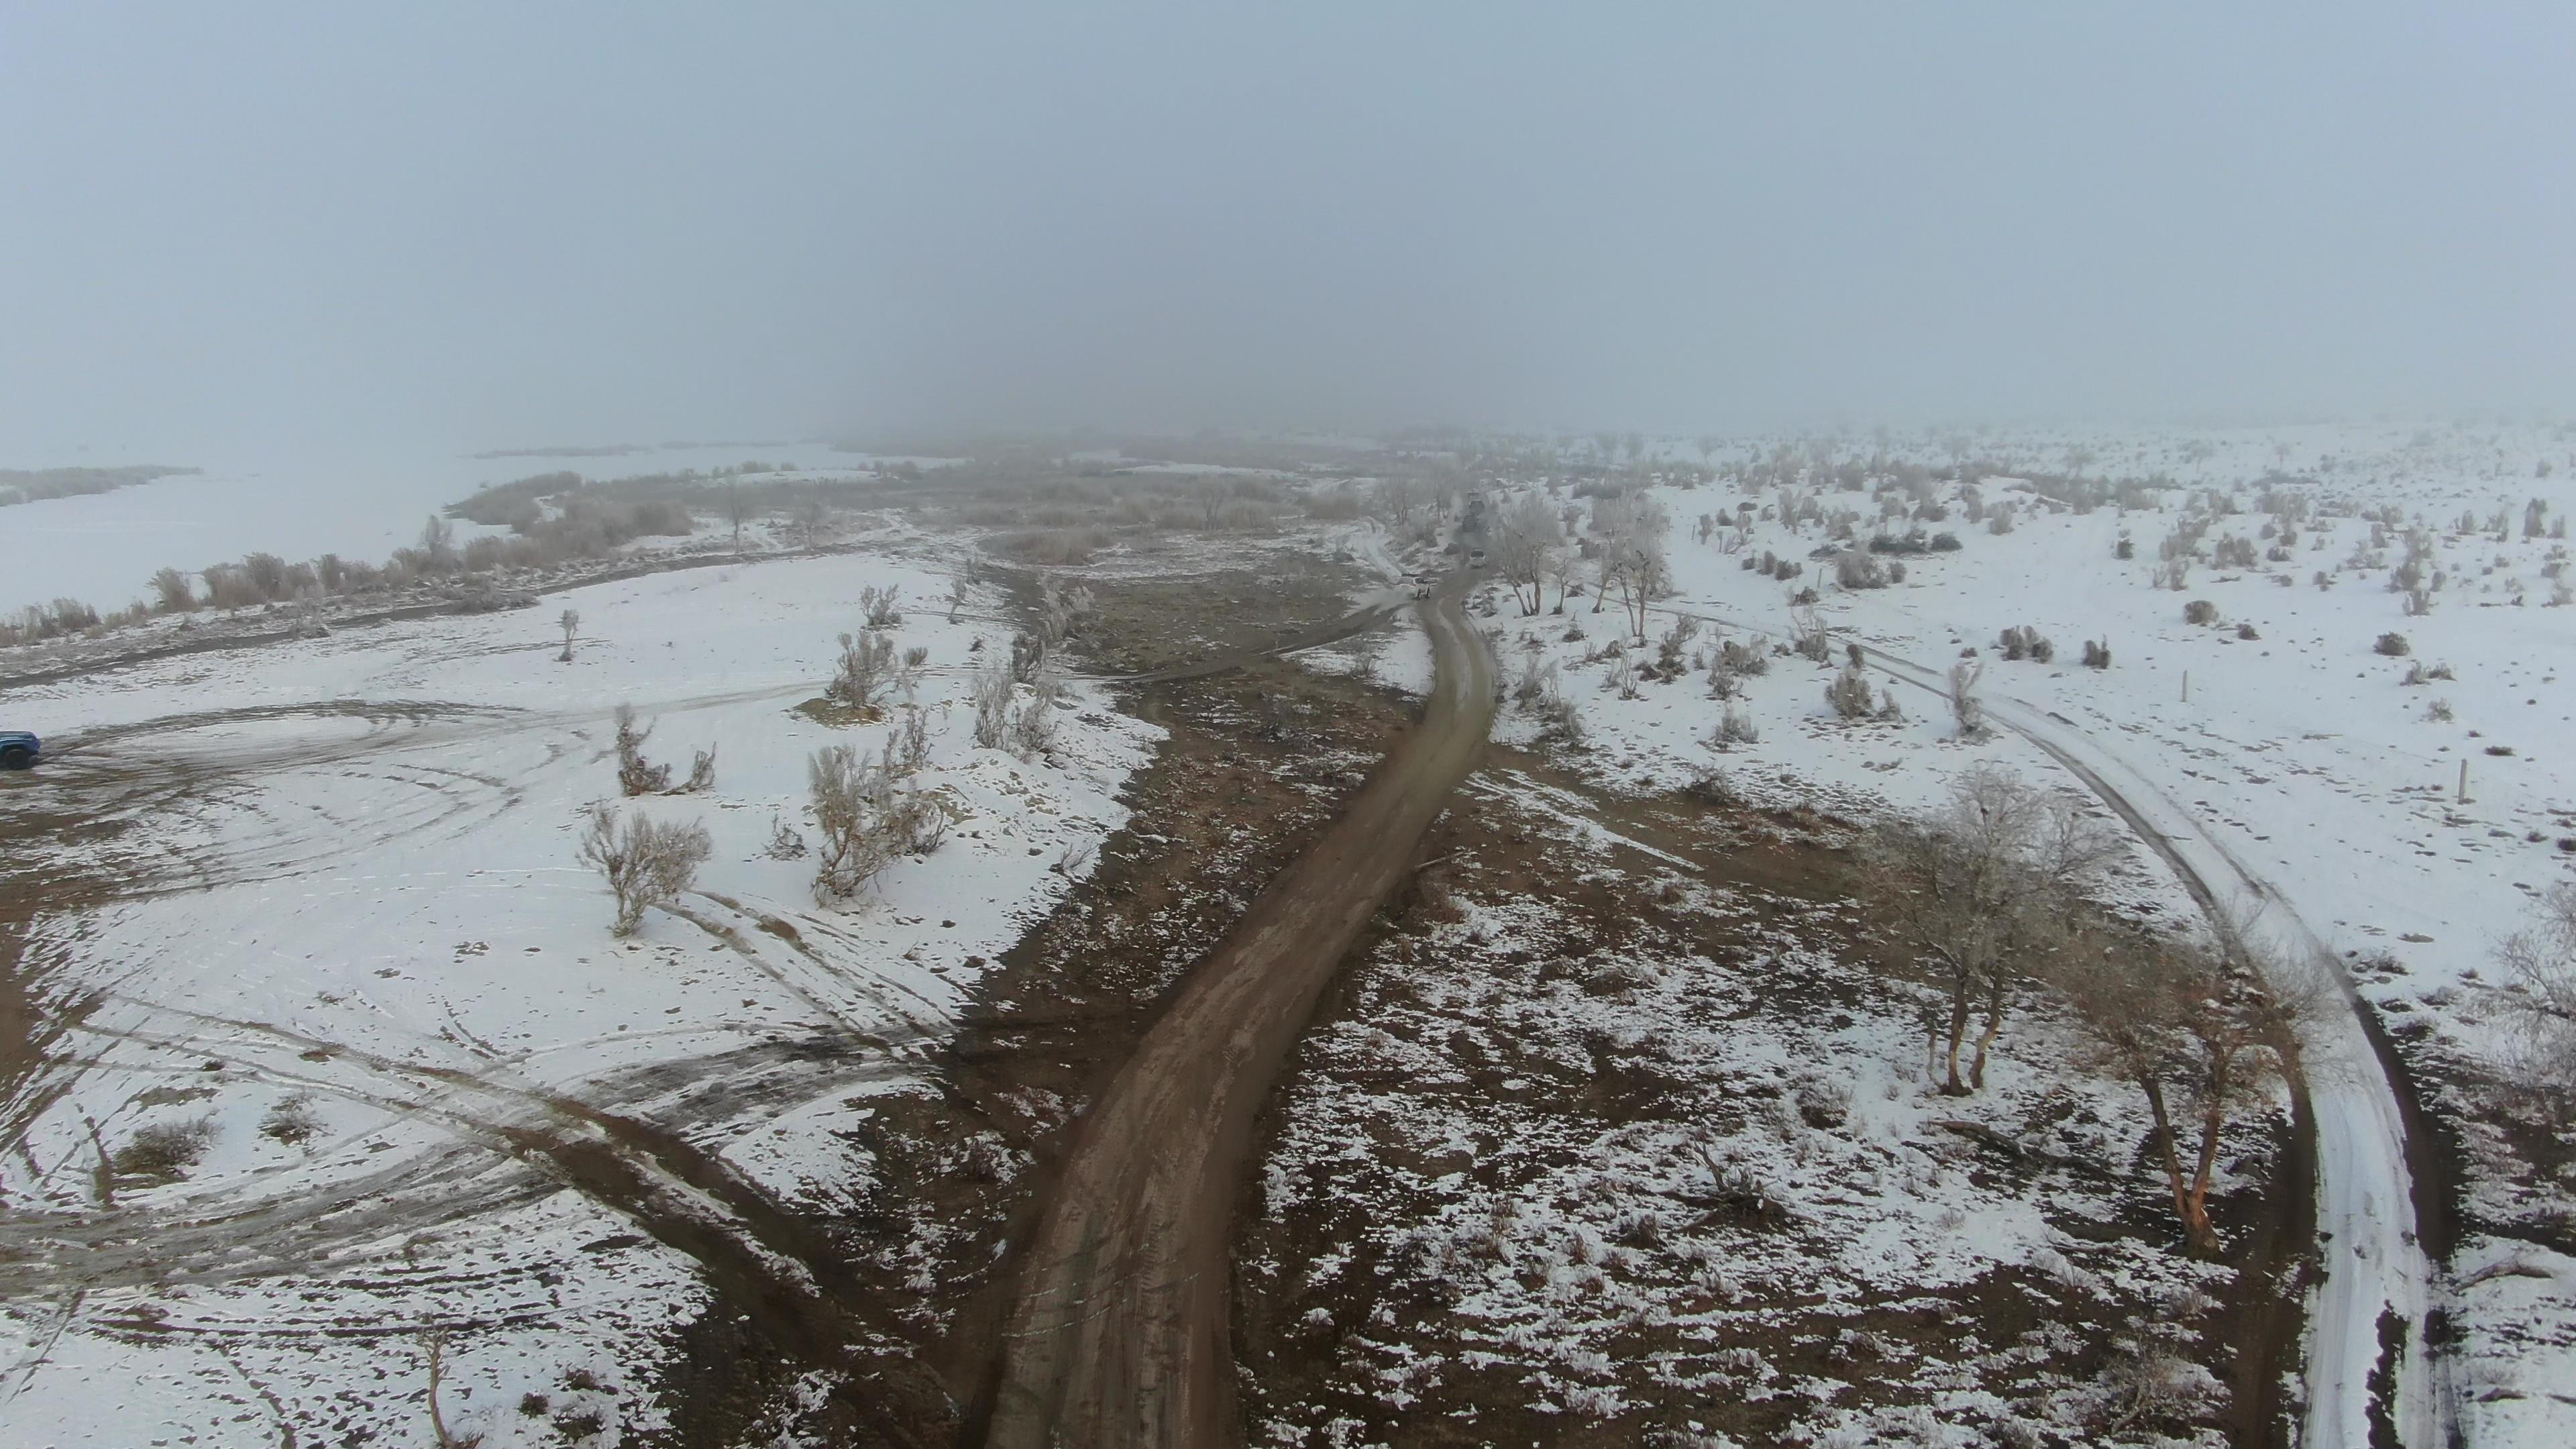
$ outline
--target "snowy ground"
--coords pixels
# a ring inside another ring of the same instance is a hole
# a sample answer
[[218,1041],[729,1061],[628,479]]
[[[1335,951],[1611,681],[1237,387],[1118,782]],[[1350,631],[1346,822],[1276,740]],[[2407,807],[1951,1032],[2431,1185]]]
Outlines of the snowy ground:
[[[43,713],[53,761],[6,796],[15,813],[105,798],[149,817],[87,860],[121,882],[105,903],[40,917],[26,954],[54,993],[100,992],[74,1043],[85,1065],[0,1170],[8,1214],[5,1418],[11,1443],[275,1444],[280,1421],[426,1445],[425,1344],[446,1335],[442,1407],[453,1432],[609,1445],[654,1413],[640,1393],[657,1337],[704,1301],[689,1262],[605,1206],[521,1170],[509,1134],[563,1118],[565,1102],[679,1123],[687,1140],[782,1203],[832,1201],[865,1185],[869,1165],[845,1137],[873,1093],[909,1090],[909,1042],[938,1032],[977,974],[1068,886],[1057,862],[1121,824],[1118,790],[1156,736],[1076,686],[1053,749],[1027,760],[970,742],[975,641],[1008,651],[991,597],[947,623],[947,578],[920,560],[860,554],[651,576],[550,597],[543,609],[383,626],[244,655],[200,655],[10,694],[12,711]],[[891,866],[872,895],[846,911],[814,904],[810,862],[766,857],[774,821],[802,822],[807,753],[833,741],[875,749],[892,724],[834,729],[805,715],[866,584],[897,586],[908,614],[897,641],[931,651],[914,708],[931,722],[931,785],[953,822],[937,854]],[[646,753],[686,769],[693,749],[719,748],[715,790],[632,803],[657,818],[703,822],[716,845],[682,917],[656,913],[632,942],[611,939],[607,891],[573,856],[579,808],[615,794],[608,714],[626,701],[655,727]],[[102,1182],[97,1163],[151,1128],[203,1131],[203,1155],[170,1182]],[[560,606],[584,619],[573,663],[556,663]]]
[[[1847,640],[1942,673],[1964,650],[1977,649],[1992,705],[2113,769],[2245,901],[2272,903],[2257,928],[2291,938],[2310,927],[2339,958],[2394,963],[2358,973],[2360,989],[2416,1048],[2494,1071],[2505,1049],[2496,1024],[2494,944],[2524,921],[2529,898],[2576,867],[2576,755],[2563,748],[2576,707],[2576,609],[2548,606],[2568,544],[2547,532],[2576,501],[2567,436],[2556,430],[2341,429],[2237,435],[1980,439],[1972,456],[2022,457],[2034,478],[2061,469],[2073,447],[2090,475],[2166,472],[2195,489],[2161,489],[2143,510],[2053,506],[2007,475],[1983,482],[1982,503],[2015,505],[2015,527],[2001,535],[1964,516],[1956,486],[1942,483],[1924,530],[1956,533],[1961,549],[1903,557],[1906,581],[1885,589],[1842,589],[1811,551],[1830,542],[1824,521],[1785,527],[1777,488],[1664,487],[1675,594],[1649,628],[1658,635],[1682,612],[1706,621],[1684,654],[1713,650],[1716,637],[1788,639],[1793,591],[1813,586],[1834,640],[1831,665],[1784,657],[1747,685],[1741,707],[1761,739],[1720,752],[1703,743],[1720,714],[1704,671],[1625,700],[1607,686],[1642,657],[1633,639],[1618,661],[1598,653],[1624,627],[1612,611],[1525,619],[1497,592],[1502,657],[1555,664],[1591,735],[1589,759],[1603,781],[1641,792],[1670,788],[1712,764],[1755,801],[1807,799],[1858,815],[1918,809],[1973,757],[2074,783],[2018,734],[1962,742],[1941,696],[1885,677],[1907,714],[1903,724],[1839,722],[1822,699]],[[2472,1233],[2461,1245],[2441,1300],[2465,1335],[2459,1415],[2473,1442],[2541,1443],[2576,1434],[2576,1415],[2541,1387],[2576,1369],[2576,1260],[2541,1245]],[[2471,1172],[2472,1227],[2569,1204],[2570,1187]],[[2236,511],[2209,517],[2182,592],[2153,586],[2161,546],[2213,486]],[[2430,533],[2431,612],[2410,616],[2387,582],[2418,519]],[[2403,1253],[2413,1239],[2404,1208],[2357,1193],[2339,1205]],[[2267,559],[2274,519],[2255,510],[2266,486],[2309,507],[2286,560]],[[2054,663],[2003,660],[1996,636],[2019,624],[2054,641]],[[1821,510],[1857,509],[1860,541],[1878,529],[1878,501],[1828,485],[1810,491]],[[1695,520],[1756,505],[1740,553],[1722,529],[1700,542]],[[2231,535],[2254,545],[2255,566],[2213,567],[2216,545]],[[1767,550],[1805,569],[1785,584],[1742,566]],[[2085,640],[2108,641],[2112,668],[2080,667]],[[2187,600],[2209,600],[2221,623],[2186,624]],[[2544,499],[2542,537],[2525,537],[2525,503]],[[2455,676],[2411,687],[2402,679],[2417,663]],[[2407,636],[2406,658],[2373,652],[2389,631]],[[1540,724],[1524,713],[1503,728],[1528,739]],[[2341,1262],[2365,1277],[2388,1265]],[[2363,516],[2394,505],[2395,523]]]
[[[192,570],[260,550],[298,561],[328,553],[375,562],[417,542],[424,519],[485,485],[566,470],[594,479],[736,467],[749,460],[792,466],[807,476],[846,475],[881,461],[809,441],[718,446],[644,447],[610,456],[399,456],[157,460],[202,466],[205,471],[111,492],[0,509],[0,549],[12,561],[0,610],[69,596],[109,610],[148,593],[146,581],[161,566]],[[479,532],[476,525],[458,524],[460,540]]]

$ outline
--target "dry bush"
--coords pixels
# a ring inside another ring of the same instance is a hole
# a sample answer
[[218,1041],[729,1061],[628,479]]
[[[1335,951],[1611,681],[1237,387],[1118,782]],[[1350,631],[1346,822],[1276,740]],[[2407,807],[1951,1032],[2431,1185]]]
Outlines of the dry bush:
[[863,586],[858,599],[865,629],[873,631],[887,630],[902,625],[903,617],[898,607],[897,590],[891,586]]
[[835,676],[827,687],[825,697],[853,709],[872,709],[893,680],[896,672],[894,643],[890,636],[872,628],[856,636],[844,632],[838,636],[840,651]]
[[2405,635],[2391,631],[2379,636],[2373,647],[2375,652],[2385,657],[2405,657],[2411,653],[2411,645]]
[[2218,621],[2219,611],[2213,601],[2202,599],[2188,601],[2184,609],[2184,618],[2186,623],[2197,626],[2213,625]]
[[981,748],[1002,748],[1006,742],[1011,706],[1015,697],[1014,675],[1010,667],[997,660],[989,660],[976,674],[972,697],[975,710],[974,743]]
[[898,855],[933,853],[944,841],[948,819],[935,798],[917,788],[898,788],[893,762],[896,745],[890,739],[882,757],[874,761],[847,744],[818,749],[809,760],[809,800],[821,838],[815,887],[818,898],[828,903],[853,898]]
[[141,1178],[157,1182],[175,1181],[185,1177],[187,1169],[200,1161],[217,1136],[217,1124],[211,1115],[190,1122],[152,1124],[138,1129],[114,1154],[110,1165],[117,1176]]
[[1053,679],[1042,675],[1032,686],[1031,696],[1010,714],[1007,731],[1009,747],[1024,758],[1033,759],[1045,753],[1055,742],[1057,727],[1055,706],[1062,689]]
[[1726,751],[1738,744],[1758,744],[1759,732],[1748,716],[1730,702],[1723,710],[1720,718],[1705,743],[1712,749]]
[[193,612],[199,604],[188,576],[175,568],[164,567],[153,574],[150,584],[157,597],[157,606],[161,612]]
[[1837,716],[1847,721],[1870,718],[1877,712],[1877,701],[1861,666],[1847,664],[1826,687],[1825,698]]
[[261,1135],[288,1146],[301,1146],[318,1134],[322,1126],[321,1120],[312,1109],[310,1093],[296,1093],[280,1100],[264,1116],[259,1129]]
[[2083,663],[2088,668],[2107,669],[2111,664],[2111,652],[2106,641],[2097,641],[2087,640],[2084,646]]
[[632,935],[640,926],[646,909],[674,904],[691,887],[697,869],[712,855],[712,842],[703,825],[655,822],[638,813],[621,821],[614,807],[595,803],[586,810],[588,824],[577,858],[602,872],[617,905],[613,933],[620,936]]
[[650,735],[650,728],[639,729],[632,705],[620,704],[615,715],[615,749],[618,761],[618,777],[622,793],[629,797],[661,792],[670,788],[671,766],[652,764],[644,758],[641,748]]

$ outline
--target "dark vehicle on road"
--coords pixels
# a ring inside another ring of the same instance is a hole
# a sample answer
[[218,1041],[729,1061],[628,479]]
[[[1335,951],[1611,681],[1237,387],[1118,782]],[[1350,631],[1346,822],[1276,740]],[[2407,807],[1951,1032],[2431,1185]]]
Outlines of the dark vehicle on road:
[[41,742],[36,734],[19,731],[0,731],[0,769],[27,769],[38,763],[41,757]]

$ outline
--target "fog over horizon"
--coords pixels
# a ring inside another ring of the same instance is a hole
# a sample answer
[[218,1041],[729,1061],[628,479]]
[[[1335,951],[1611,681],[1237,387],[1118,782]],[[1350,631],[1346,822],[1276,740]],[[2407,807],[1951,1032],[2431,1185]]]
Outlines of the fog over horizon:
[[35,4],[0,16],[0,465],[199,461],[216,452],[508,447],[996,429],[1376,428],[1409,423],[1662,430],[1956,420],[2259,418],[2499,410],[2560,415],[2576,395],[2575,10],[2543,5],[1776,7],[1413,7],[949,6],[875,10],[456,5],[407,10]]

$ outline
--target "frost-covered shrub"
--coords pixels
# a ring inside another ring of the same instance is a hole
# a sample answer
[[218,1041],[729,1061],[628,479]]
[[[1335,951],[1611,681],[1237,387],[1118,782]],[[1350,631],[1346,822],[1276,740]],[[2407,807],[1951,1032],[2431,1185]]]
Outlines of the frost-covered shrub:
[[2235,632],[2238,639],[2244,641],[2256,641],[2261,637],[2256,627],[2249,623],[2240,623]]
[[2392,657],[2405,657],[2411,653],[2411,644],[2404,634],[2391,631],[2379,636],[2373,647],[2375,652],[2383,656]]
[[891,636],[873,628],[854,636],[846,632],[837,636],[841,651],[834,678],[826,688],[827,697],[851,709],[875,708],[880,696],[893,680],[896,670],[896,650]]
[[1960,550],[1963,546],[1956,534],[1946,531],[1934,533],[1929,544],[1930,550],[1943,552]]
[[2445,698],[2436,698],[2426,706],[2426,717],[2429,722],[2448,723],[2454,720],[2455,712],[2451,702]]
[[2218,609],[2214,602],[2203,599],[2189,601],[2185,606],[2184,615],[2186,623],[2201,626],[2212,625],[2218,621]]
[[1869,718],[1877,710],[1874,693],[1864,673],[1858,666],[1846,665],[1826,687],[1825,699],[1837,716],[1845,720]]
[[1890,581],[1886,568],[1878,558],[1868,553],[1847,551],[1836,556],[1835,563],[1836,582],[1845,589],[1875,589],[1887,587]]
[[588,824],[577,858],[602,872],[616,903],[614,935],[631,935],[639,928],[646,909],[674,905],[693,883],[696,870],[712,855],[712,841],[703,825],[655,822],[638,813],[621,822],[614,807],[594,803],[586,812]]
[[618,777],[622,793],[630,797],[664,791],[670,787],[671,769],[667,764],[655,765],[641,755],[641,745],[649,738],[650,728],[638,728],[632,706],[621,704],[615,712],[615,750],[618,762]]

